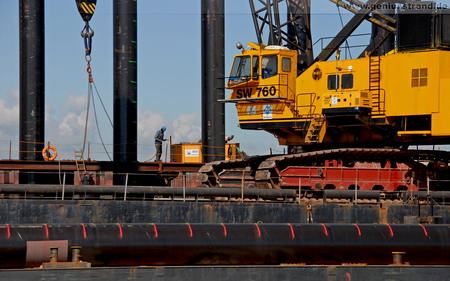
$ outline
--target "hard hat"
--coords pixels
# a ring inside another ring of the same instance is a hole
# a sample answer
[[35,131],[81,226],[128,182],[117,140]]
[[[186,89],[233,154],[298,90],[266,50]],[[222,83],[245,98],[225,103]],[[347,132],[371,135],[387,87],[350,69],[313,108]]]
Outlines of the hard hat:
[[166,127],[164,126],[163,126],[160,128],[164,131],[166,131]]

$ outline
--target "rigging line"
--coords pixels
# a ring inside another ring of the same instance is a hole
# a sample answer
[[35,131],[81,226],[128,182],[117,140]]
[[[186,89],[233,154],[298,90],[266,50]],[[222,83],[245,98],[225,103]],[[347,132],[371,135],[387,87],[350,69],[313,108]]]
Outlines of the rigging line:
[[93,85],[98,98],[108,119],[112,128],[113,128],[113,123],[107,111],[99,93],[95,84],[95,82],[93,82]]
[[[94,97],[92,97],[92,102],[93,112],[97,129],[99,137],[103,147],[106,153],[106,154],[110,160],[111,161],[113,161],[109,154],[107,150],[101,134],[98,121],[96,110]],[[95,83],[94,86],[95,88]],[[97,93],[98,95],[98,92]]]
[[84,132],[84,137],[81,158],[84,159],[84,153],[86,144],[87,134],[89,120],[90,100],[92,95],[93,99],[92,89],[92,85],[93,79],[92,79],[90,63],[91,61],[92,42],[92,38],[94,35],[94,30],[89,26],[89,22],[95,11],[96,5],[97,0],[76,0],[76,4],[81,17],[85,23],[85,25],[80,35],[84,39],[85,55],[85,59],[87,63],[87,67],[86,70],[88,74],[88,97],[86,114],[86,118]]
[[90,101],[92,93],[92,86],[90,82],[88,82],[88,97],[86,115],[85,128],[84,132],[84,136],[82,152],[82,159],[84,159],[84,154],[86,143],[87,135],[88,123],[89,117]]
[[[347,56],[347,51],[351,60],[352,59],[352,55],[351,54],[350,49],[347,38],[345,41],[346,47],[346,58]],[[337,4],[336,4],[340,20],[342,28],[344,27],[343,21],[339,5]],[[338,0],[338,2],[340,1],[342,0]]]

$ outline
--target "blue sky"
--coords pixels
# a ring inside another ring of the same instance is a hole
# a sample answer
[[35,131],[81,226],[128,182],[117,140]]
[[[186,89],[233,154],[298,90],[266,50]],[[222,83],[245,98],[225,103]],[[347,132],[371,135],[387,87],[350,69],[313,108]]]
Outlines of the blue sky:
[[[201,137],[201,0],[138,0],[138,143],[139,161],[145,161],[154,154],[153,135],[161,125],[168,126],[166,137],[172,136],[174,143],[187,142],[197,142]],[[88,85],[83,40],[79,34],[84,25],[73,0],[45,0],[45,10],[46,116],[46,142],[50,141],[60,152],[60,159],[73,159],[73,149],[79,150],[82,146],[86,111]],[[0,67],[0,159],[9,159],[9,148],[11,143],[13,160],[18,158],[19,127],[18,122],[19,62],[19,1],[0,1],[1,16],[0,21],[0,49],[2,53]],[[91,66],[95,84],[110,117],[113,117],[113,29],[112,0],[98,0],[96,12],[89,23],[94,30]],[[248,2],[243,0],[225,0],[226,40],[225,60],[227,74],[234,55],[238,53],[235,44],[239,42],[245,43],[256,40]],[[234,141],[241,143],[241,148],[251,155],[269,153],[270,147],[279,154],[283,150],[272,135],[264,132],[246,131],[239,129],[234,104],[226,104],[226,135],[235,135]],[[327,0],[312,0],[312,26],[314,42],[322,37],[335,36],[342,26],[336,5]],[[91,144],[91,158],[97,160],[109,160],[102,147],[91,108],[87,139]],[[112,143],[113,131],[97,97],[95,103],[102,138],[109,148]],[[355,33],[370,33],[370,26],[366,23]],[[349,13],[340,8],[345,23],[350,17]],[[369,37],[363,37],[362,41],[349,44],[354,45],[366,43]],[[360,49],[352,53],[355,58]]]

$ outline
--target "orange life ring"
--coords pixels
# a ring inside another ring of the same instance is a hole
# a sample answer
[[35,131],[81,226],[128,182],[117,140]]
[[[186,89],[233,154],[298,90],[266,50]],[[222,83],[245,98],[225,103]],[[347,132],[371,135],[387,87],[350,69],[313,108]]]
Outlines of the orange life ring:
[[[56,158],[58,154],[56,148],[52,146],[46,146],[42,151],[43,158],[47,161],[52,161]],[[49,150],[52,150],[54,155],[50,154]]]

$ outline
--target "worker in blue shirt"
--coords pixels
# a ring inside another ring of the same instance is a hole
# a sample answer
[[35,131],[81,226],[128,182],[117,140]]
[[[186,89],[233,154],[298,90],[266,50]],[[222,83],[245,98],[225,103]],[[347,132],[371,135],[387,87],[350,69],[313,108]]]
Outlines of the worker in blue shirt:
[[164,138],[164,132],[166,131],[166,127],[162,125],[161,129],[156,132],[154,139],[155,139],[156,153],[156,158],[155,162],[160,162],[162,151],[162,142],[167,140],[165,139]]

